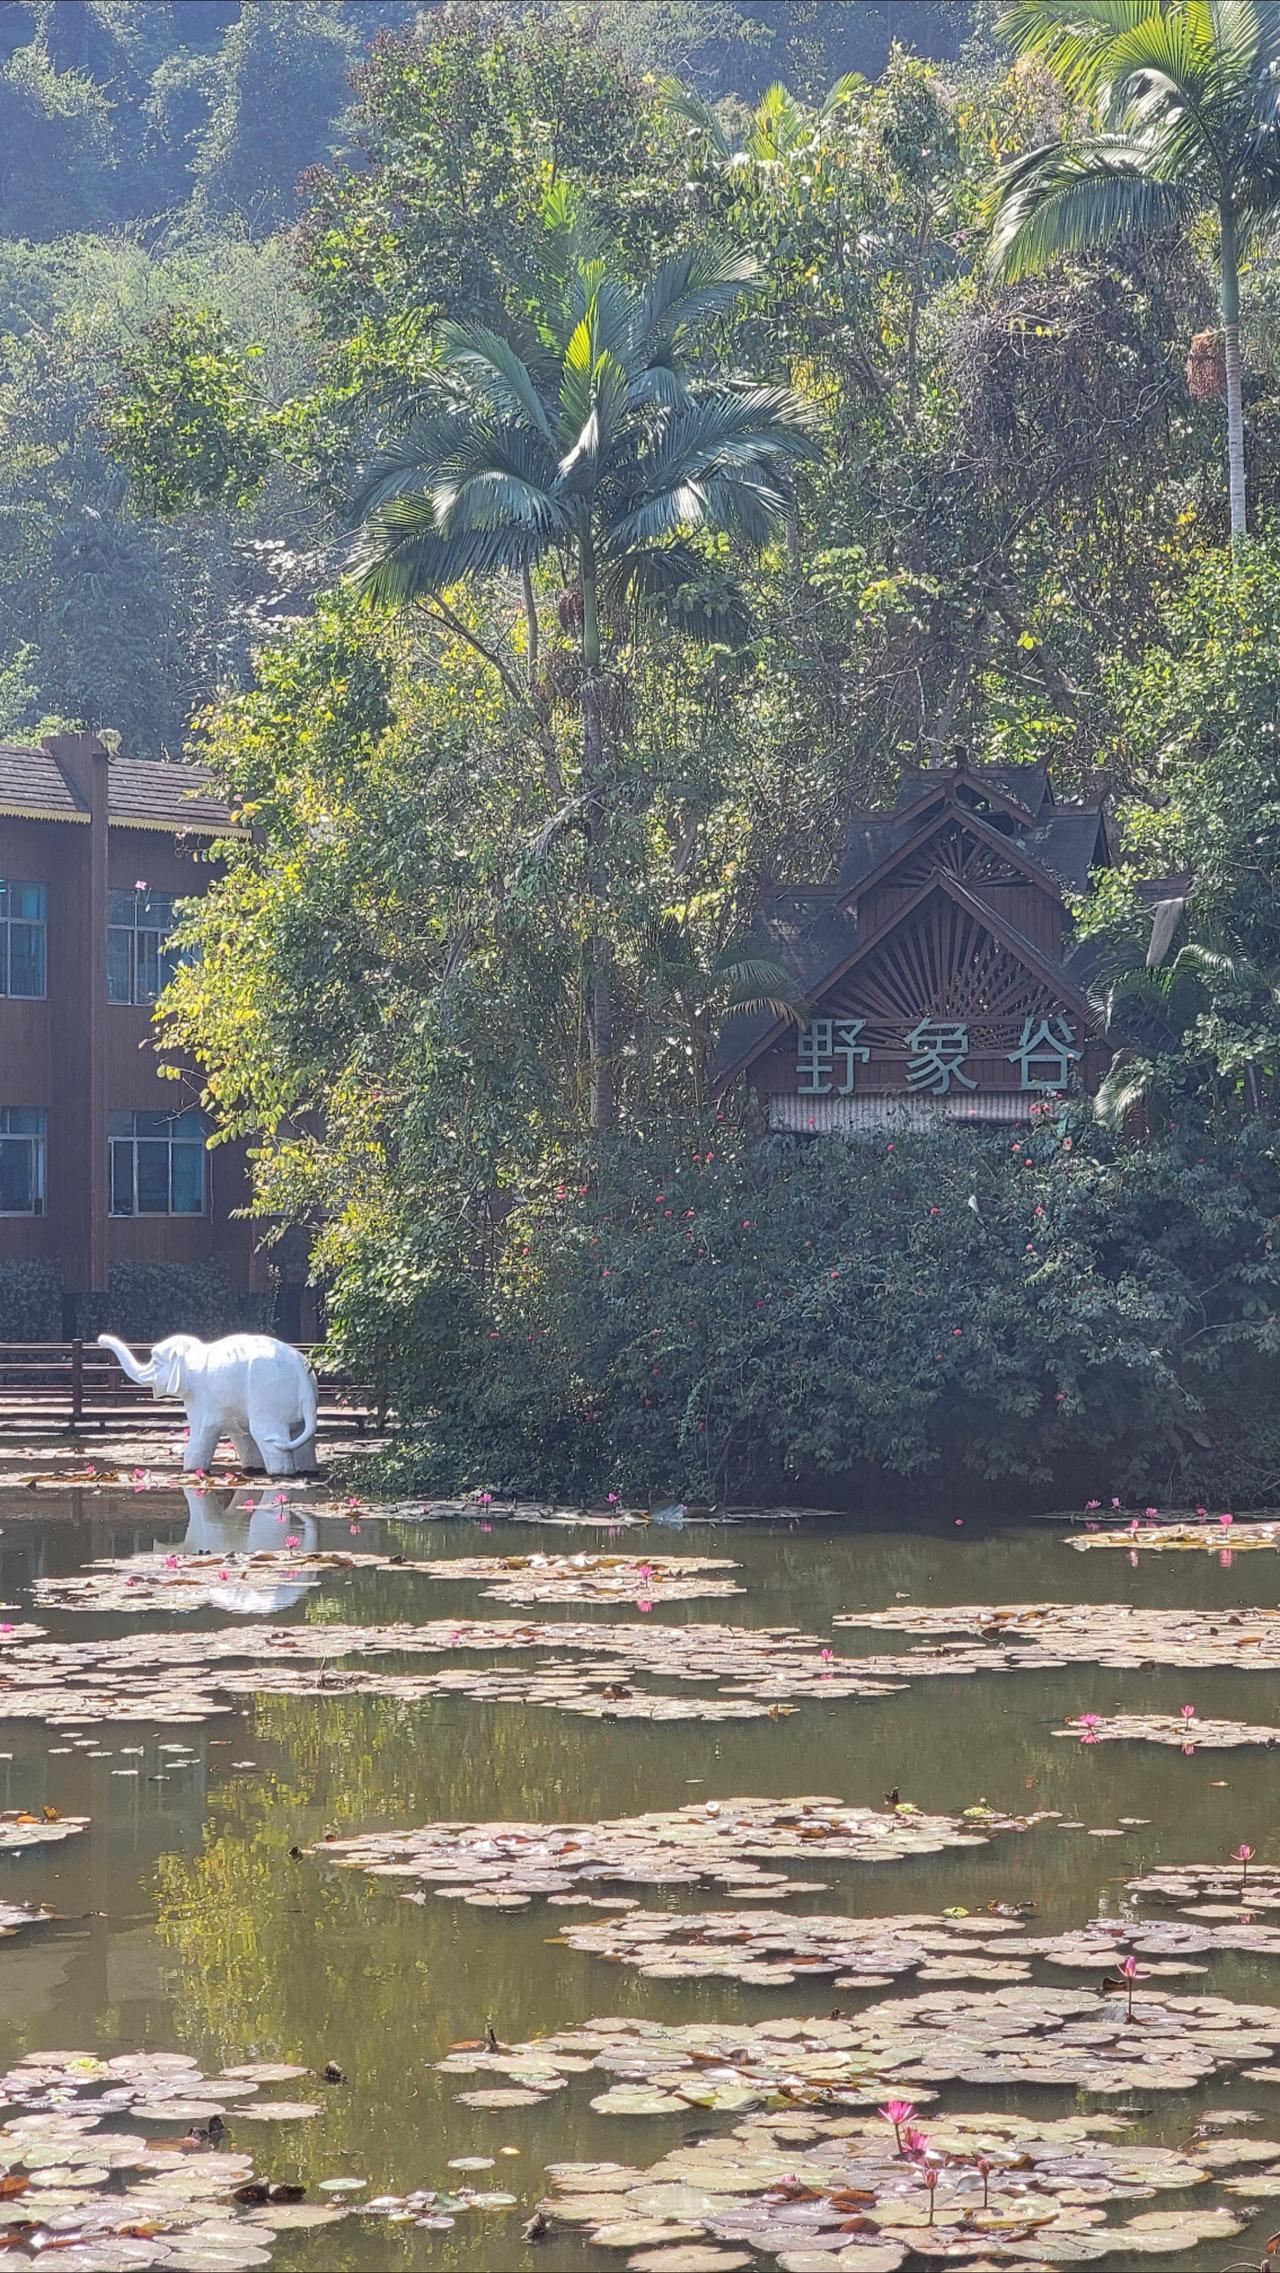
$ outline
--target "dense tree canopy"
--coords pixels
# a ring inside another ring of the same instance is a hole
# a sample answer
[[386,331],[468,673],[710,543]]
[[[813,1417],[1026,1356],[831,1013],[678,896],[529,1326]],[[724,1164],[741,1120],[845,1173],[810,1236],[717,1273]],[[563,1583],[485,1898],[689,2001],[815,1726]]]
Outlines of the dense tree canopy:
[[[1231,563],[1222,391],[1187,381],[1214,323],[1221,244],[1197,225],[1103,234],[994,272],[992,197],[1096,130],[1098,93],[1030,38],[1016,56],[990,7],[895,8],[845,7],[394,6],[381,0],[317,0],[306,8],[135,10],[90,1],[72,17],[27,7],[0,17],[0,96],[37,155],[8,178],[8,227],[48,240],[0,247],[1,708],[8,733],[54,717],[119,728],[142,754],[196,750],[251,821],[187,934],[195,947],[163,1009],[170,1039],[198,1055],[223,1130],[252,1140],[262,1210],[310,1227],[336,1330],[356,1357],[379,1353],[411,1409],[433,1416],[471,1338],[499,1348],[433,1459],[460,1476],[502,1405],[539,1408],[563,1475],[583,1473],[591,1408],[561,1330],[571,1314],[621,1397],[608,1426],[639,1472],[649,1443],[586,1266],[609,1239],[642,1284],[636,1192],[591,1138],[610,1118],[657,1190],[726,1142],[725,1229],[758,1172],[710,1097],[709,1055],[728,1006],[787,993],[755,929],[777,881],[824,877],[847,816],[892,792],[904,768],[962,747],[1010,763],[1049,759],[1062,794],[1112,783],[1128,861],[1092,908],[1095,991],[1118,1050],[1109,1131],[1083,1128],[1037,1169],[1063,1201],[1062,1238],[1032,1290],[1053,1325],[984,1424],[982,1462],[1035,1466],[1039,1438],[1070,1452],[1052,1348],[1083,1336],[1126,1430],[1177,1460],[1195,1443],[1210,1352],[1270,1346],[1269,1179],[1280,1038],[1275,846],[1277,321],[1263,232],[1238,262],[1253,537]],[[913,1373],[906,1297],[899,1332],[855,1362],[864,1456],[910,1468],[937,1456],[938,1431],[888,1398]],[[764,1443],[744,1410],[704,1470],[708,1488],[759,1459],[778,1476],[829,1458],[798,1406]],[[1154,1178],[1179,1199],[1185,1237],[1153,1280],[1104,1236],[1109,1209],[1140,1238]],[[804,1172],[831,1221],[879,1206],[858,1160]],[[641,336],[658,279],[705,291],[685,340]],[[1132,884],[1139,869],[1172,877],[1160,956]],[[522,1389],[506,1359],[536,1337],[567,1360]],[[1219,1198],[1214,1252],[1191,1236],[1204,1163]],[[1123,1133],[1136,1104],[1164,1148],[1136,1171]],[[702,1374],[685,1382],[681,1442],[697,1452]],[[1022,1205],[996,1178],[991,1206],[1013,1241]],[[598,469],[589,547],[571,510]],[[1186,1321],[1220,1284],[1211,1342]],[[1173,1355],[1156,1377],[1139,1352],[1157,1331]],[[1016,1244],[991,1279],[1017,1300]],[[794,1227],[784,1168],[768,1207]],[[925,1269],[909,1239],[887,1271]],[[554,1272],[538,1221],[563,1228]],[[817,1296],[801,1268],[793,1316]]]

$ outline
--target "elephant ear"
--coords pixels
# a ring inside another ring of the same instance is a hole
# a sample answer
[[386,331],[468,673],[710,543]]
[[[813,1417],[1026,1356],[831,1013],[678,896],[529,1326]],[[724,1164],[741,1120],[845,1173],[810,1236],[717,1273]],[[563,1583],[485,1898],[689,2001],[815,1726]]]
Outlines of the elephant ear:
[[152,1361],[156,1370],[156,1390],[160,1395],[179,1396],[183,1394],[183,1353],[180,1347],[162,1343],[155,1346],[152,1353]]

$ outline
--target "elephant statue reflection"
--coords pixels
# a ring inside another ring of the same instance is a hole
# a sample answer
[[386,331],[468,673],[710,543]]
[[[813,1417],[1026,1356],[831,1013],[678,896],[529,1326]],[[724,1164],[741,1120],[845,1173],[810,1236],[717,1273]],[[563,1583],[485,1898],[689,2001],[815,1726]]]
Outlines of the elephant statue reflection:
[[[286,1535],[305,1556],[315,1551],[319,1543],[317,1522],[302,1502],[289,1504],[283,1493],[210,1490],[204,1485],[183,1487],[190,1521],[181,1547],[192,1555],[214,1553],[228,1558],[281,1551]],[[297,1604],[318,1583],[315,1577],[280,1576],[274,1585],[251,1584],[231,1566],[208,1592],[211,1605],[230,1614],[273,1617]]]
[[273,1337],[244,1333],[210,1343],[179,1333],[153,1345],[150,1359],[143,1365],[115,1336],[99,1334],[99,1345],[111,1350],[132,1382],[151,1388],[155,1397],[177,1397],[185,1404],[189,1431],[182,1464],[185,1471],[208,1470],[220,1439],[229,1437],[242,1467],[280,1477],[313,1472],[316,1465],[317,1382],[308,1364],[296,1350]]

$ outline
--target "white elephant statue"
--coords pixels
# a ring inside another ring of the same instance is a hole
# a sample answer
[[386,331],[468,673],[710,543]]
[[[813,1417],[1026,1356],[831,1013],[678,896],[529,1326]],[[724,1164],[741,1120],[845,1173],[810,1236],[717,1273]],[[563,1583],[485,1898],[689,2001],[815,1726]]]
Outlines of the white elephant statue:
[[316,1466],[315,1440],[318,1392],[314,1374],[297,1350],[273,1337],[245,1333],[206,1343],[190,1335],[176,1334],[153,1345],[150,1359],[142,1365],[122,1342],[107,1333],[98,1336],[99,1345],[111,1350],[132,1382],[151,1387],[154,1397],[180,1397],[186,1408],[189,1431],[182,1464],[185,1471],[208,1470],[220,1439],[230,1437],[241,1467],[279,1477],[312,1472]]

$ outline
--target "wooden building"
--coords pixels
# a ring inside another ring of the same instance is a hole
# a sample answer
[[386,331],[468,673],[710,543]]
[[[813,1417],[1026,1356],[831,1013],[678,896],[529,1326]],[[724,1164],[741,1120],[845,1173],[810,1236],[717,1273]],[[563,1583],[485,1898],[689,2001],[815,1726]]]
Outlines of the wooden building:
[[765,918],[765,929],[806,1007],[802,1023],[764,1011],[734,1016],[721,1038],[714,1072],[718,1091],[748,1082],[769,1128],[798,1132],[927,1126],[940,1115],[980,1124],[1021,1121],[1045,1098],[1095,1090],[1110,1058],[1084,987],[1084,952],[1074,937],[1070,898],[1089,891],[1092,873],[1112,860],[1103,803],[1058,804],[1043,766],[978,766],[963,762],[910,775],[893,810],[856,818],[833,882],[781,893]]
[[59,1269],[65,1297],[105,1290],[113,1264],[220,1264],[238,1292],[268,1284],[250,1223],[232,1216],[250,1197],[245,1158],[235,1147],[207,1149],[196,1078],[162,1079],[152,1020],[153,1004],[166,979],[174,901],[203,891],[212,872],[197,856],[231,821],[198,768],[121,760],[90,734],[47,736],[39,747],[0,746],[0,1263],[40,1259]]

